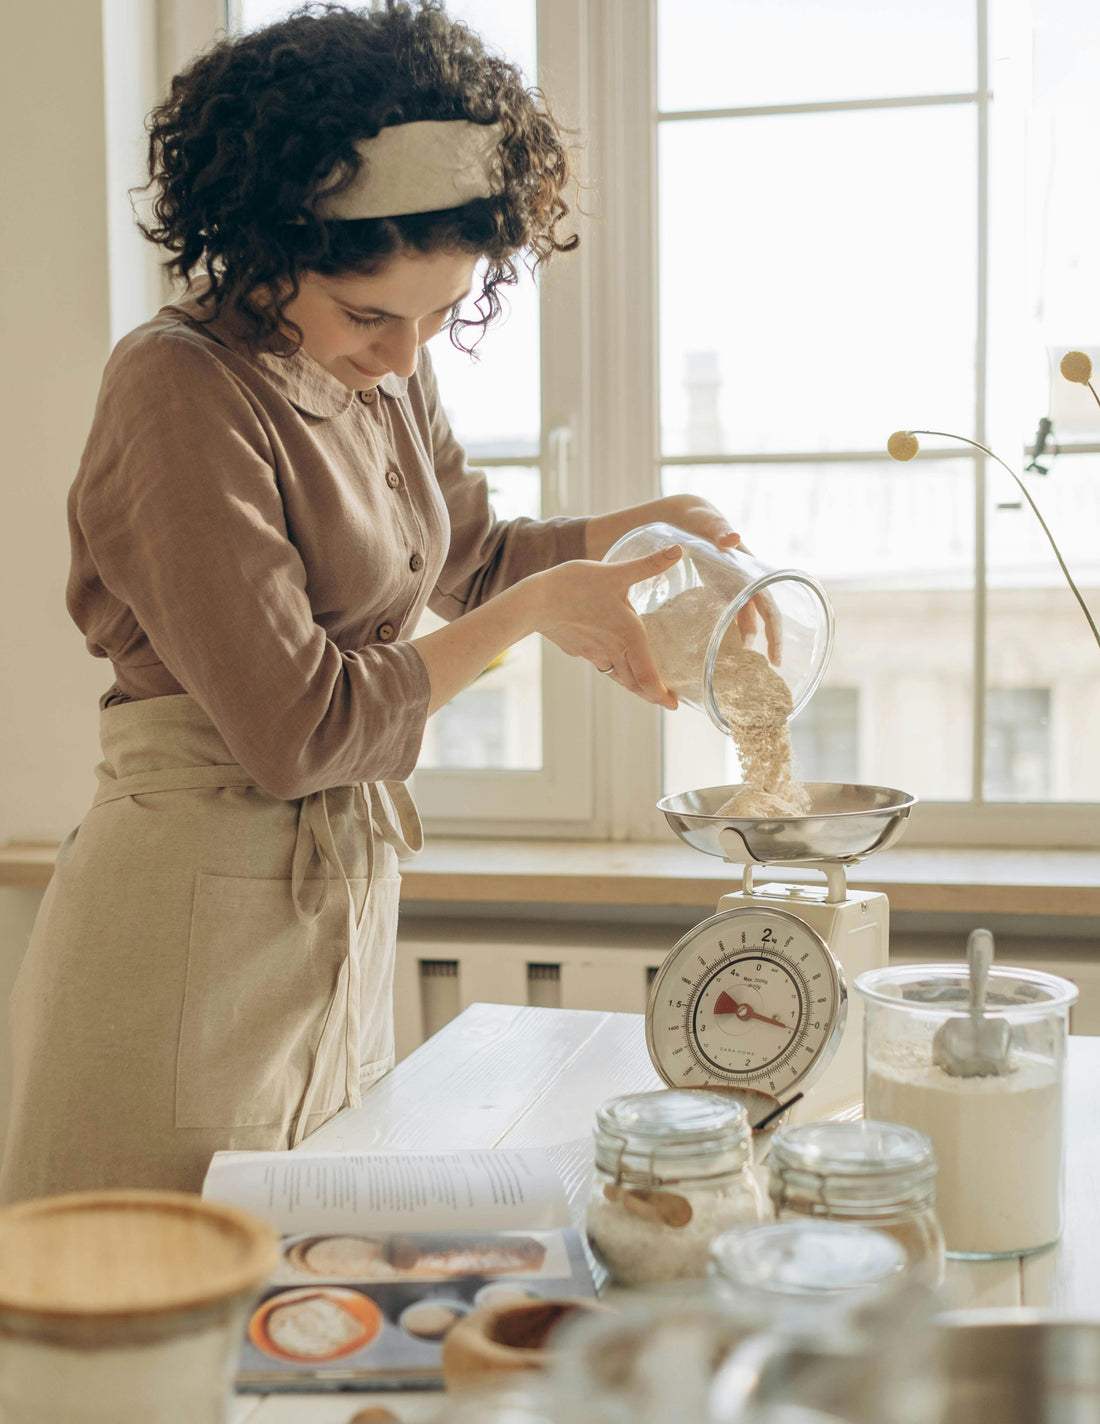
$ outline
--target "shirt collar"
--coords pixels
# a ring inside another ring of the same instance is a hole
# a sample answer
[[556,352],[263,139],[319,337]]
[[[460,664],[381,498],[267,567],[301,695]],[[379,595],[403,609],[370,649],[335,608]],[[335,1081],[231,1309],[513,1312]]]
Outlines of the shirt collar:
[[[354,393],[301,348],[285,357],[266,352],[254,353],[249,348],[240,317],[227,308],[210,317],[210,308],[200,294],[187,294],[166,310],[178,310],[197,323],[219,342],[256,365],[270,382],[300,411],[319,418],[329,418],[344,413],[353,403]],[[390,399],[402,399],[407,393],[408,380],[389,373],[379,383],[379,389]]]

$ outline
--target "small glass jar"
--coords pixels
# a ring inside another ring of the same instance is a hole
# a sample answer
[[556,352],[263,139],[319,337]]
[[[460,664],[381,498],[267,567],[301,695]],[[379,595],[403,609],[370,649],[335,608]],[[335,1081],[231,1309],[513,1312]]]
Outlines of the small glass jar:
[[[935,1303],[934,1294],[911,1283],[902,1246],[884,1233],[844,1221],[789,1220],[727,1234],[711,1244],[711,1277],[718,1308],[757,1320],[758,1340],[787,1341],[785,1354],[769,1362],[763,1350],[758,1361],[743,1355],[744,1365],[757,1364],[757,1374],[772,1386],[764,1392],[776,1400],[819,1409],[845,1420],[877,1424],[915,1424],[941,1418],[942,1409],[935,1332],[928,1329]],[[711,1392],[714,1399],[744,1397],[743,1377],[750,1374],[735,1355]],[[715,1413],[724,1419],[748,1417],[727,1408]]]
[[1065,1066],[1069,1010],[1077,997],[1076,985],[1057,976],[1025,969],[993,967],[989,972],[985,1013],[1007,1020],[1010,1026],[1009,1073],[966,1077],[952,1076],[936,1063],[933,1044],[937,1030],[950,1020],[969,1017],[969,972],[966,964],[899,966],[864,972],[854,982],[864,1001],[864,1105],[868,1117],[904,1124],[924,1132],[931,1140],[938,1167],[936,1202],[948,1255],[983,1259],[1026,1254],[1054,1244],[1061,1236],[1063,1220]]
[[802,1321],[838,1307],[847,1308],[880,1296],[884,1298],[900,1289],[905,1282],[907,1258],[901,1246],[887,1235],[860,1225],[822,1220],[801,1220],[775,1223],[725,1234],[711,1242],[709,1268],[721,1300],[734,1309],[755,1311],[762,1319]]
[[595,1130],[595,1177],[585,1216],[589,1244],[615,1284],[631,1287],[705,1277],[710,1243],[714,1237],[733,1228],[760,1222],[764,1214],[763,1196],[753,1170],[751,1128],[743,1105],[715,1093],[695,1090],[663,1090],[611,1099],[598,1109]]
[[906,1251],[909,1278],[932,1289],[941,1285],[944,1273],[944,1238],[935,1210],[936,1163],[931,1142],[921,1131],[896,1124],[865,1120],[853,1122],[813,1122],[782,1127],[775,1135],[769,1159],[769,1193],[777,1219],[823,1218],[864,1225],[891,1237]]
[[741,549],[724,550],[666,523],[653,523],[628,532],[604,555],[604,562],[619,562],[642,557],[676,543],[684,550],[680,561],[664,573],[632,586],[629,592],[630,603],[643,620],[658,672],[678,699],[707,714],[720,731],[730,734],[729,709],[735,704],[738,679],[747,681],[752,675],[745,656],[762,655],[790,689],[788,720],[799,712],[819,685],[831,655],[834,633],[833,611],[823,587],[808,574],[792,569],[773,569]]

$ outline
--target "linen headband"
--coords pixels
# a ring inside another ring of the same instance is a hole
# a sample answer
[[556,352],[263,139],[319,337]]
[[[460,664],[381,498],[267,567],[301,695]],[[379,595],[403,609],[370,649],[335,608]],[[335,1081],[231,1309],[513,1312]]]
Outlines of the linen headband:
[[[355,146],[363,164],[350,188],[328,197],[322,192],[313,206],[317,216],[325,219],[346,220],[391,217],[450,209],[499,193],[503,187],[500,153],[503,124],[482,125],[463,120],[419,121],[385,127],[373,138],[357,140]],[[327,182],[338,179],[336,171]]]

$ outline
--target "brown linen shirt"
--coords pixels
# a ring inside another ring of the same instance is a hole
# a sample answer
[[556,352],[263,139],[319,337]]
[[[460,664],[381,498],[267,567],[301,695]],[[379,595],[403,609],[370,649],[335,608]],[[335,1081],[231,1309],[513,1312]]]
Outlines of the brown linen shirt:
[[422,348],[416,374],[408,381],[389,375],[375,392],[353,393],[302,350],[288,358],[250,354],[235,322],[225,313],[207,322],[201,299],[187,296],[123,339],[108,361],[89,439],[68,501],[72,552],[67,605],[94,655],[111,659],[117,679],[102,704],[189,692],[207,713],[237,759],[270,793],[289,800],[329,786],[408,777],[419,753],[431,690],[426,667],[409,638],[425,606],[449,621],[532,573],[583,554],[583,519],[497,521],[483,476],[470,470],[441,407],[430,361]]

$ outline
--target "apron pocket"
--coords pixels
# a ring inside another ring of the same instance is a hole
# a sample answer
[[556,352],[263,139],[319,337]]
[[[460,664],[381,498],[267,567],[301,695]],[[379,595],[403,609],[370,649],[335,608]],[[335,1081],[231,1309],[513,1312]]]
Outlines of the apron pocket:
[[[199,872],[193,907],[176,1073],[175,1122],[178,1128],[225,1128],[286,1123],[297,1111],[311,1074],[314,1055],[348,947],[348,906],[342,882],[333,882],[324,912],[312,925],[298,920],[288,880],[243,878]],[[329,1063],[318,1065],[323,1076],[310,1112],[332,1112],[344,1104],[346,1069],[342,1042]],[[354,878],[350,882],[357,905],[361,904],[366,881]]]

